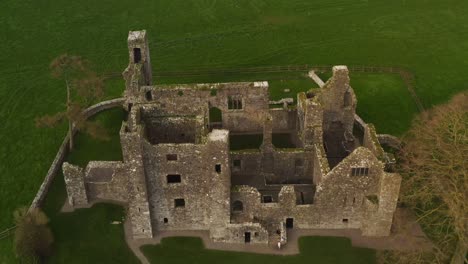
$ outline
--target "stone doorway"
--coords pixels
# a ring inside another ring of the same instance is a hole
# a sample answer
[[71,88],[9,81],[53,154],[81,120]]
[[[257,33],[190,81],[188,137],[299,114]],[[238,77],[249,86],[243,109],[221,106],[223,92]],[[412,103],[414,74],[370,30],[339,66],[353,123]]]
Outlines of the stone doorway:
[[251,232],[245,232],[245,243],[250,243],[251,241]]

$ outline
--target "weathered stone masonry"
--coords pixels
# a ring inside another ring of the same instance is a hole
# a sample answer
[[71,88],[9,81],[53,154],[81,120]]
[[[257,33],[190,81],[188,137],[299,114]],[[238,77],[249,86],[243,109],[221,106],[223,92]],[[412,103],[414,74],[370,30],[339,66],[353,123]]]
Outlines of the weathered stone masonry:
[[[360,229],[365,236],[389,236],[400,187],[400,176],[387,171],[385,153],[373,126],[362,121],[355,113],[357,99],[349,83],[347,66],[333,66],[333,75],[322,87],[297,95],[297,107],[269,108],[269,87],[267,82],[164,85],[152,85],[151,66],[146,31],[130,32],[128,40],[129,64],[123,74],[126,84],[124,108],[128,111],[128,119],[123,122],[120,134],[123,156],[123,162],[91,162],[83,169],[65,162],[63,168],[70,205],[77,207],[99,200],[112,200],[128,204],[128,215],[134,238],[150,238],[165,230],[209,230],[212,240],[233,243],[275,243],[281,239],[284,244],[287,240],[286,228],[323,228],[328,229],[347,228]],[[260,138],[260,145],[256,147],[233,149],[235,139],[247,142],[253,138]]]

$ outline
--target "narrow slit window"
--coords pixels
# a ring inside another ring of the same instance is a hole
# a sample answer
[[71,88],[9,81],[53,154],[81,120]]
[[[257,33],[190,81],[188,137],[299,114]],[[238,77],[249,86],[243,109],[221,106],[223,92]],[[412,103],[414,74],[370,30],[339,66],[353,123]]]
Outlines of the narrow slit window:
[[352,101],[352,99],[350,91],[348,89],[344,95],[344,107],[347,107],[351,105]]
[[178,159],[178,158],[177,154],[168,154],[166,155],[167,161],[177,161]]
[[167,176],[167,183],[180,183],[181,181],[181,176],[177,174],[170,174],[168,175]]
[[151,101],[152,99],[152,95],[151,91],[147,91],[145,94],[145,97],[147,101]]
[[139,48],[134,48],[133,51],[134,59],[134,63],[139,63],[141,60],[141,49]]

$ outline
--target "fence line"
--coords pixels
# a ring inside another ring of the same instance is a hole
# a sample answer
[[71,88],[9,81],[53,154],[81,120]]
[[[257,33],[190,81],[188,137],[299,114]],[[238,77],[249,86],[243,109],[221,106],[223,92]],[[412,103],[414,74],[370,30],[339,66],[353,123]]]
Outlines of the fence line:
[[2,240],[8,237],[13,234],[15,229],[16,229],[17,226],[12,226],[14,227],[11,227],[1,232],[0,233],[0,240]]
[[[240,74],[269,73],[300,72],[307,72],[311,70],[318,72],[328,72],[332,70],[333,65],[312,65],[306,64],[304,65],[267,66],[265,66],[238,68],[205,68],[193,69],[182,71],[162,71],[156,72],[155,77],[191,77],[213,75]],[[383,73],[398,74],[402,79],[419,111],[424,111],[424,106],[414,90],[414,76],[412,72],[406,68],[395,66],[376,66],[354,65],[349,65],[348,68],[350,72],[361,73]],[[107,78],[121,78],[122,74],[118,72],[113,72],[104,75]]]

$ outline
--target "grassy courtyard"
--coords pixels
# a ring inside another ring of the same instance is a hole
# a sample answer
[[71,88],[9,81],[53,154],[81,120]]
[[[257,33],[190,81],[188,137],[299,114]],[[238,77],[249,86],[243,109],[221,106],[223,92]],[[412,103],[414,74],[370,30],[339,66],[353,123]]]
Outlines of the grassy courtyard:
[[[34,126],[34,117],[64,109],[65,90],[62,81],[51,79],[48,66],[53,58],[66,52],[83,56],[91,60],[98,72],[122,72],[128,61],[126,42],[127,32],[134,29],[148,29],[154,72],[203,68],[219,68],[288,65],[293,64],[331,64],[401,66],[409,69],[416,75],[415,86],[417,93],[426,107],[443,102],[456,92],[467,89],[468,51],[468,2],[463,0],[391,0],[289,0],[250,0],[228,1],[204,0],[139,0],[135,1],[111,0],[98,1],[78,0],[25,1],[3,0],[0,4],[0,94],[0,212],[0,231],[13,225],[12,211],[16,208],[30,203],[41,183],[65,134],[65,125],[55,129],[39,129]],[[407,92],[399,79],[392,76],[357,76],[352,76],[352,84],[358,96],[358,113],[367,121],[375,123],[378,131],[402,135],[416,111]],[[158,83],[173,82],[248,80],[272,80],[272,87],[282,80],[291,80],[299,85],[308,86],[302,78],[293,74],[247,74],[157,79]],[[0,263],[11,263],[11,241],[3,239],[0,243]],[[119,96],[123,87],[123,80],[112,80],[107,83],[107,97]],[[101,152],[96,152],[88,159],[102,159]],[[365,84],[379,82],[367,89]]]
[[141,247],[146,257],[154,264],[160,263],[169,264],[179,264],[186,263],[189,258],[191,263],[197,264],[210,263],[220,263],[233,264],[237,263],[250,264],[264,263],[277,264],[287,263],[288,264],[310,263],[323,264],[333,263],[340,264],[370,264],[375,263],[375,253],[373,250],[360,248],[353,248],[349,240],[344,238],[328,237],[303,237],[299,239],[300,254],[291,256],[280,256],[259,254],[230,252],[205,249],[202,242],[199,238],[193,238],[176,237],[172,238],[163,238],[161,244],[155,246],[149,245]]

